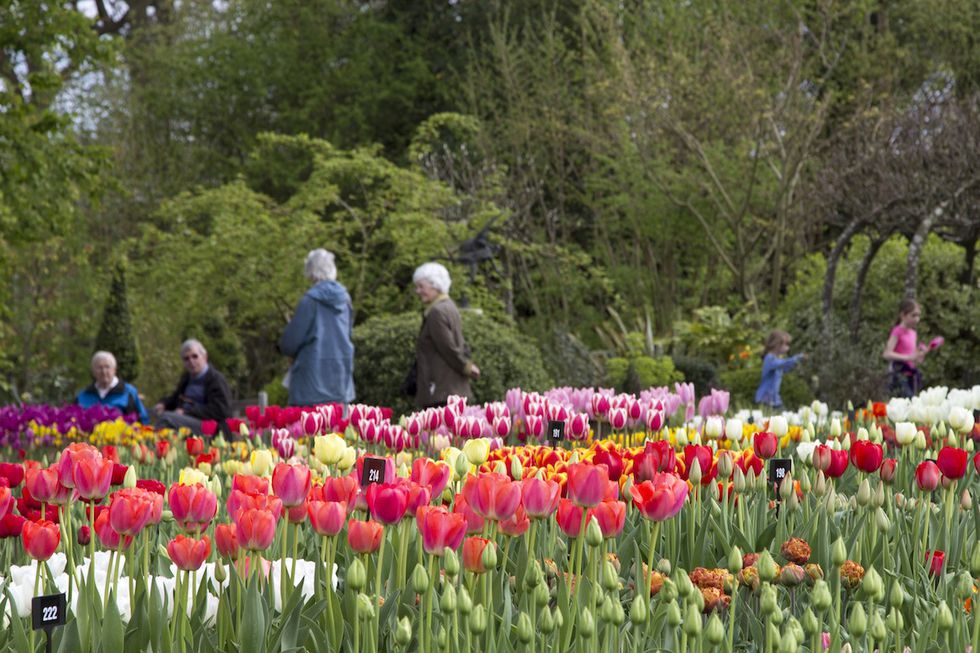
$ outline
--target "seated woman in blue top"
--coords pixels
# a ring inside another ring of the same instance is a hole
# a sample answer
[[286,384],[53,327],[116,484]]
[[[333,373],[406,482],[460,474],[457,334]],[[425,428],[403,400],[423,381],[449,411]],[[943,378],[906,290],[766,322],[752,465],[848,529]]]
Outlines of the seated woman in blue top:
[[806,354],[802,353],[786,358],[785,355],[789,352],[791,337],[787,332],[780,330],[773,330],[766,341],[763,356],[763,362],[761,380],[755,396],[756,403],[762,404],[774,409],[783,407],[780,392],[781,379],[784,372],[793,369],[801,360],[806,358]]
[[85,409],[97,404],[114,407],[120,410],[123,415],[137,413],[142,424],[149,424],[148,414],[140,399],[137,389],[131,384],[123,382],[116,375],[117,363],[113,354],[106,351],[97,351],[93,356],[91,362],[91,370],[95,382],[77,394],[77,403]]

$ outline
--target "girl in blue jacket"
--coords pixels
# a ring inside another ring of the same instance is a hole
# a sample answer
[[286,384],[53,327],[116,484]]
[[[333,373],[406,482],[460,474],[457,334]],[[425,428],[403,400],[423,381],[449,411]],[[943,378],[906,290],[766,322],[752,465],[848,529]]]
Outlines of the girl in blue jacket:
[[772,409],[781,408],[783,404],[780,395],[780,386],[783,373],[794,368],[806,355],[802,353],[786,358],[790,347],[791,337],[787,332],[780,330],[773,330],[766,341],[763,356],[763,362],[761,380],[755,396],[756,403],[762,404]]

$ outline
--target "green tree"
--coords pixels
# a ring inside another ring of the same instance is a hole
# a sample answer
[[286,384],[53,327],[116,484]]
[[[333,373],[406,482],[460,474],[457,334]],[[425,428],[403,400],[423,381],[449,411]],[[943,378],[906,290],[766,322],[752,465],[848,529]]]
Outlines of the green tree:
[[115,265],[98,333],[95,342],[95,350],[110,351],[116,358],[118,376],[127,381],[134,382],[139,379],[140,367],[139,352],[134,334],[131,314],[129,309],[126,279],[126,264],[121,261]]

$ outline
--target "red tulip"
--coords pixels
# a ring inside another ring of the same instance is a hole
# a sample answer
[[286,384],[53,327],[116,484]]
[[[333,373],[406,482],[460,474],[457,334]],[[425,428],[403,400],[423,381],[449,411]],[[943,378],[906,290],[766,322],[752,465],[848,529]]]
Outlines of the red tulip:
[[925,555],[925,559],[929,566],[929,574],[935,577],[941,576],[943,571],[945,553],[939,549],[935,551],[927,551]]
[[598,465],[604,465],[607,467],[608,477],[611,481],[618,481],[625,467],[623,457],[613,444],[608,447],[609,448],[600,445],[597,449],[592,459],[593,464]]
[[207,535],[202,535],[200,539],[195,539],[179,534],[167,544],[167,550],[171,559],[180,570],[187,571],[194,571],[199,570],[211,553],[211,542]]
[[146,491],[134,488],[121,490],[113,494],[109,510],[109,518],[112,528],[121,535],[137,535],[147,524],[153,515],[153,500]]
[[6,515],[12,508],[14,501],[11,490],[5,486],[0,486],[0,517]]
[[858,440],[852,443],[850,450],[850,458],[852,463],[861,471],[867,473],[874,473],[881,467],[883,459],[883,450],[881,446],[868,440]]
[[351,476],[346,476],[342,477],[327,477],[320,489],[320,497],[325,501],[337,501],[346,502],[349,511],[354,507],[359,488],[357,480]]
[[113,463],[113,467],[111,477],[111,486],[117,486],[122,485],[129,467],[118,463]]
[[169,451],[170,447],[170,441],[165,439],[155,441],[155,449],[157,457],[161,459],[165,457]]
[[237,560],[240,553],[240,548],[237,537],[237,530],[235,524],[224,523],[216,525],[214,536],[215,544],[219,555],[226,560]]
[[102,457],[115,463],[120,463],[120,460],[117,447],[113,445],[104,445],[100,450]]
[[84,547],[89,545],[91,538],[91,530],[89,526],[86,525],[79,527],[76,538],[79,545]]
[[0,539],[20,536],[26,519],[22,516],[9,512],[0,519]]
[[626,514],[626,504],[621,501],[603,501],[590,511],[591,515],[595,516],[598,523],[604,539],[617,537],[622,531],[624,527]]
[[974,466],[979,475],[980,473],[980,452],[979,452],[974,456],[973,460]]
[[584,440],[590,431],[589,418],[587,414],[581,413],[577,413],[572,415],[569,421],[568,429],[569,437],[573,440]]
[[312,528],[318,535],[332,537],[337,535],[343,528],[347,515],[347,504],[340,502],[311,501],[306,505]]
[[202,420],[201,425],[201,431],[204,436],[212,437],[216,434],[218,427],[218,422],[215,420]]
[[513,515],[521,501],[521,486],[513,481],[506,475],[495,473],[483,473],[476,476],[468,476],[464,484],[462,493],[470,507],[482,517],[496,521],[508,519]]
[[448,463],[444,461],[433,461],[427,458],[417,458],[413,462],[410,478],[413,481],[421,485],[429,486],[431,498],[440,496],[447,485],[451,475],[451,469]]
[[83,458],[96,458],[101,459],[101,455],[96,448],[86,443],[72,443],[63,450],[57,465],[61,485],[70,488],[74,488],[75,486],[73,475],[76,462]]
[[714,461],[712,449],[704,445],[687,445],[684,449],[684,471],[681,477],[685,480],[689,479],[690,472],[693,467],[694,460],[697,460],[701,471],[701,484],[706,485],[712,482],[717,474],[717,470]]
[[764,460],[771,458],[776,454],[778,446],[778,439],[775,434],[763,431],[755,434],[753,440],[753,449],[757,456]]
[[826,476],[833,478],[837,478],[843,475],[848,466],[848,453],[843,450],[837,450],[831,449],[829,454],[830,458],[830,465],[824,472]]
[[48,520],[43,520],[38,522],[24,522],[21,534],[21,539],[26,553],[34,560],[43,561],[47,560],[53,555],[59,544],[61,535],[58,525]]
[[406,512],[410,515],[414,515],[418,507],[429,504],[431,499],[430,491],[428,487],[409,480],[400,479],[400,484],[406,489],[408,499]]
[[576,463],[568,466],[568,479],[567,488],[569,498],[578,505],[588,507],[593,507],[602,501],[608,489],[609,478],[607,466],[603,465],[597,465],[586,463]]
[[32,469],[27,472],[25,478],[25,488],[34,498],[43,503],[49,503],[58,496],[60,484],[58,470],[54,467],[44,468]]
[[234,519],[236,528],[236,536],[240,547],[249,551],[254,551],[258,552],[266,550],[272,543],[274,539],[277,519],[270,510],[249,508],[241,510]]
[[385,524],[393,524],[399,522],[406,512],[408,507],[408,489],[399,483],[375,483],[368,486],[367,491],[367,502],[371,515]]
[[230,517],[235,520],[237,515],[243,510],[250,509],[266,510],[272,513],[277,522],[281,518],[283,511],[283,506],[279,497],[273,495],[257,494],[248,494],[234,489],[229,496],[227,503],[227,510]]
[[282,500],[283,506],[287,508],[297,506],[305,502],[311,488],[311,474],[309,468],[304,465],[292,465],[284,463],[278,463],[274,469],[272,479],[273,493]]
[[634,482],[641,482],[652,479],[654,474],[658,472],[674,472],[676,465],[676,458],[674,450],[668,441],[660,440],[653,442],[647,440],[643,452],[634,457],[633,466]]
[[147,491],[148,492],[160,495],[161,497],[166,495],[166,486],[160,481],[153,479],[140,479],[136,481],[136,487]]
[[80,498],[87,500],[100,500],[108,494],[111,483],[114,463],[99,456],[83,456],[76,459],[72,467],[72,478],[74,487]]
[[963,477],[967,470],[968,458],[968,454],[965,450],[954,447],[944,446],[939,452],[937,458],[936,463],[944,476],[949,479],[958,479]]
[[290,507],[285,509],[288,523],[296,525],[305,522],[308,514],[308,501],[298,505]]
[[251,475],[237,474],[233,476],[232,485],[232,490],[238,490],[247,494],[269,494],[269,478]]
[[485,548],[495,546],[490,540],[479,537],[467,537],[463,543],[462,556],[464,570],[479,574],[486,572],[486,568],[483,563],[483,557]]
[[628,414],[626,408],[613,408],[609,410],[608,419],[611,426],[614,430],[622,430],[626,425],[628,418]]
[[117,532],[112,526],[110,522],[108,508],[98,512],[94,525],[94,529],[103,547],[110,550],[122,550],[128,548],[132,541],[132,536],[124,536]]
[[688,494],[689,488],[686,482],[673,474],[660,473],[655,475],[653,479],[633,486],[629,488],[634,504],[645,518],[655,521],[663,521],[676,515],[682,508]]
[[473,510],[462,493],[456,495],[453,508],[454,513],[462,515],[466,521],[466,533],[477,533],[482,532],[485,524],[484,518]]
[[896,473],[897,465],[897,460],[890,458],[884,460],[879,470],[879,475],[883,483],[890,485],[893,481]]
[[352,519],[348,521],[348,544],[355,553],[372,553],[378,550],[383,536],[383,526],[379,522],[371,521],[363,521]]
[[15,488],[24,480],[25,472],[25,468],[23,464],[19,463],[0,462],[0,478],[5,479],[8,487]]
[[941,471],[937,464],[931,460],[924,460],[916,467],[915,474],[916,482],[920,490],[924,492],[933,492],[938,486],[941,479]]
[[189,532],[200,532],[205,531],[217,512],[217,496],[200,483],[191,485],[172,484],[169,492],[168,501],[175,520],[182,529]]
[[450,513],[444,506],[420,506],[416,512],[416,520],[425,552],[431,555],[442,556],[446,547],[455,550],[459,547],[466,533],[466,519],[464,515],[459,513]]
[[582,528],[583,508],[577,505],[569,499],[562,499],[560,500],[556,514],[556,521],[566,536],[573,539],[578,537]]
[[500,532],[511,537],[517,537],[522,535],[529,529],[530,521],[527,515],[524,507],[519,505],[514,514],[509,518],[498,522]]
[[538,519],[548,517],[557,510],[559,500],[561,496],[561,486],[555,481],[530,477],[523,480],[521,485],[522,493],[522,502],[528,516],[533,519]]
[[188,437],[185,441],[186,450],[189,456],[194,457],[204,452],[204,441],[202,438],[194,437]]

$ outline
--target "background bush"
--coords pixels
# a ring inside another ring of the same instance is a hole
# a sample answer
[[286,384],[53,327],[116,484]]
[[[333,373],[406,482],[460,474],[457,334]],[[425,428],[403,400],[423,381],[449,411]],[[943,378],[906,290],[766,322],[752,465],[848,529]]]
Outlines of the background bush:
[[[420,313],[413,312],[371,318],[354,329],[355,357],[355,383],[358,402],[392,407],[396,415],[414,410],[413,399],[401,395],[399,389],[413,360],[417,335],[420,327]],[[463,310],[462,315],[464,336],[481,371],[481,378],[471,383],[475,402],[502,400],[507,389],[518,386],[526,390],[545,391],[554,384],[546,370],[537,346],[523,338],[516,328],[475,312]]]
[[[747,407],[755,405],[754,397],[761,379],[761,367],[749,367],[722,372],[720,379],[722,387],[731,393],[731,405],[736,408]],[[784,374],[781,381],[780,392],[784,408],[788,410],[794,410],[803,405],[809,405],[814,399],[814,393],[800,373],[802,368],[798,367],[793,371]]]
[[683,377],[684,381],[694,383],[696,395],[701,396],[709,393],[711,388],[718,388],[721,384],[716,366],[706,359],[693,356],[673,355],[672,359],[674,366]]
[[676,370],[671,358],[664,356],[659,357],[637,356],[628,359],[619,357],[607,359],[605,369],[605,383],[621,392],[638,393],[651,387],[672,386],[674,382],[684,380],[683,374]]

